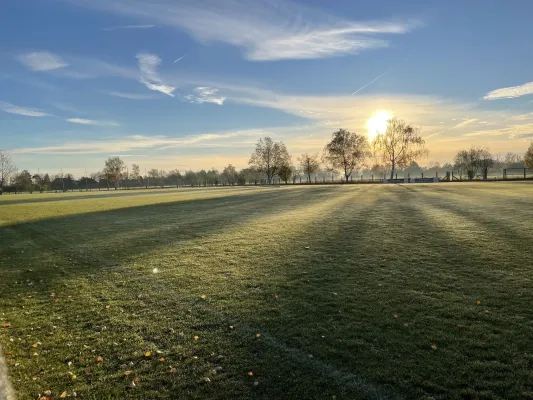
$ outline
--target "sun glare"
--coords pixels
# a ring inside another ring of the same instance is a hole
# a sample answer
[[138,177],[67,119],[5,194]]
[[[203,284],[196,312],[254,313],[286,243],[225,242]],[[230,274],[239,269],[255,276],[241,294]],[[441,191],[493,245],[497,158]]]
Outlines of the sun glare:
[[378,111],[369,119],[366,126],[368,131],[369,138],[371,142],[377,135],[386,132],[387,122],[392,116],[388,113],[384,111]]

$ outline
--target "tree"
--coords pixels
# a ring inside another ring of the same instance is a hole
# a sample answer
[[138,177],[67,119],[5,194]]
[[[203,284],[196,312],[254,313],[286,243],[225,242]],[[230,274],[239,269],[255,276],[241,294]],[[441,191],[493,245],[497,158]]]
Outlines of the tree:
[[397,168],[404,168],[408,166],[419,157],[427,155],[427,151],[425,148],[425,142],[420,135],[420,130],[395,117],[387,121],[387,125],[385,133],[377,135],[374,141],[375,148],[385,165],[390,168],[391,172],[390,177],[392,179]]
[[252,183],[255,185],[261,181],[261,173],[255,169],[253,168],[248,168],[241,170],[240,174],[245,182]]
[[[105,163],[105,167],[104,171],[109,180],[114,183],[115,190],[117,190],[122,176],[122,172],[125,166],[124,162],[118,157],[110,157]],[[108,186],[109,188],[109,183]]]
[[154,186],[158,186],[157,185],[159,178],[160,173],[159,170],[155,169],[150,169],[147,173],[148,178],[148,182],[147,185],[149,185],[150,179]]
[[36,174],[32,176],[32,180],[33,180],[35,185],[38,187],[40,193],[41,192],[42,194],[43,188],[43,176],[39,174]]
[[495,160],[491,154],[487,149],[480,149],[482,148],[478,149],[479,155],[480,170],[481,170],[484,181],[488,179],[488,173],[489,169],[493,167],[495,164]]
[[369,152],[368,142],[365,136],[358,135],[344,129],[340,129],[332,134],[332,140],[324,147],[324,159],[325,163],[330,170],[342,170],[347,183],[354,170],[362,164]]
[[9,153],[0,150],[0,195],[2,195],[4,188],[8,183],[11,177],[15,172],[16,168],[9,154]]
[[226,167],[225,167],[221,175],[221,179],[224,184],[233,185],[236,183],[237,179],[237,175],[238,175],[235,167],[231,164],[230,164]]
[[132,164],[132,170],[130,175],[130,179],[131,179],[138,182],[139,184],[140,178],[140,169],[139,165],[135,164]]
[[278,175],[282,181],[284,181],[286,185],[287,183],[291,177],[293,172],[293,168],[288,164],[285,164],[281,166],[278,172]]
[[454,166],[458,171],[460,175],[466,174],[469,180],[473,180],[474,178],[482,167],[482,160],[484,149],[472,147],[468,150],[459,151],[456,155],[454,159]]
[[525,167],[529,169],[533,169],[533,142],[532,142],[529,147],[525,155],[524,160]]
[[307,176],[309,184],[311,181],[311,175],[319,171],[320,167],[320,163],[318,154],[313,154],[303,153],[298,160],[300,164],[301,170]]
[[23,170],[23,171],[16,175],[15,176],[14,181],[14,185],[18,191],[24,192],[24,191],[32,193],[33,191],[33,183],[31,174],[26,170]]
[[267,181],[270,184],[274,175],[278,172],[281,167],[286,164],[290,164],[290,156],[283,142],[275,142],[269,137],[265,137],[264,139],[260,139],[256,145],[254,153],[252,153],[249,164],[258,171],[266,175]]

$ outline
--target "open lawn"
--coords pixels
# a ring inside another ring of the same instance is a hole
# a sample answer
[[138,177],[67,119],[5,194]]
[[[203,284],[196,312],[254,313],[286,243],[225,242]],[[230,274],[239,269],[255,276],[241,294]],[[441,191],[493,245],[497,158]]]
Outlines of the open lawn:
[[19,399],[73,396],[83,399],[260,399],[533,398],[533,184],[520,183],[442,184],[422,185],[365,185],[259,188],[225,188],[0,196],[0,340]]

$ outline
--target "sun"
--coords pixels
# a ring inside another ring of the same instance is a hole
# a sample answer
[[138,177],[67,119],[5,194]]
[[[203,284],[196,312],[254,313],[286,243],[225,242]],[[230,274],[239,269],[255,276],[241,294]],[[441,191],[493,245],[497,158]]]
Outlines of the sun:
[[366,126],[368,130],[368,135],[371,142],[378,134],[385,133],[387,125],[387,121],[393,117],[386,111],[378,111],[369,119]]

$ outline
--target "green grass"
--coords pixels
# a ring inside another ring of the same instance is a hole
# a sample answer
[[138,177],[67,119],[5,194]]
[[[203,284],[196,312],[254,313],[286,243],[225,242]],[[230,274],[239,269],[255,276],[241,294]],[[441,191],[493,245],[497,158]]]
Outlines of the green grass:
[[194,189],[0,196],[0,326],[0,338],[19,399],[34,399],[50,390],[56,400],[64,392],[85,399],[364,399],[399,398],[501,399],[533,397],[533,185],[522,183],[477,183],[469,184],[316,186],[310,187]]

